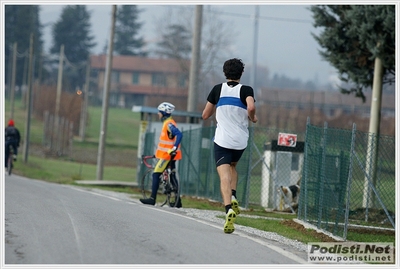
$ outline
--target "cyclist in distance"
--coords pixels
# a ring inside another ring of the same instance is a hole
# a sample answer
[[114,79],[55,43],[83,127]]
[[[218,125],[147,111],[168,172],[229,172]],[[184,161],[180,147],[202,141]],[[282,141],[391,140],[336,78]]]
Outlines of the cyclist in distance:
[[[151,194],[150,198],[144,199],[139,200],[144,204],[155,205],[158,190],[160,181],[160,177],[163,172],[167,167],[170,162],[171,166],[171,181],[174,186],[176,186],[176,161],[181,159],[182,157],[180,146],[182,135],[181,131],[177,128],[177,124],[173,119],[171,115],[175,108],[173,104],[166,102],[162,102],[158,107],[158,114],[159,118],[163,123],[155,156],[158,160],[153,172],[152,179],[152,187]],[[182,207],[180,196],[177,207]],[[170,158],[173,157],[173,160]]]
[[8,125],[5,129],[5,167],[7,167],[7,162],[9,154],[9,146],[11,145],[13,148],[13,158],[15,162],[17,159],[18,149],[20,141],[20,133],[18,129],[14,126],[14,122],[11,118],[8,123]]
[[256,113],[254,94],[253,88],[249,86],[240,84],[240,80],[244,70],[244,64],[241,59],[234,58],[226,61],[223,66],[223,71],[227,81],[214,86],[208,95],[206,104],[201,117],[205,120],[209,118],[215,113],[217,124],[214,140],[214,154],[217,171],[220,178],[220,188],[225,209],[226,215],[226,221],[224,225],[224,233],[232,233],[234,230],[234,222],[236,217],[240,212],[239,206],[236,195],[236,191],[238,179],[238,175],[236,167],[240,159],[248,144],[249,133],[248,126],[249,121],[256,123],[258,120]]

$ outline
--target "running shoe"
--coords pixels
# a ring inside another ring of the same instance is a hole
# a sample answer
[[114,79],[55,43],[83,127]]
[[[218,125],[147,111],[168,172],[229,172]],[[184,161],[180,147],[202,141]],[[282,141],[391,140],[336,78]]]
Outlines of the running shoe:
[[236,216],[236,214],[234,210],[233,209],[229,209],[228,213],[226,215],[226,221],[224,225],[224,232],[229,234],[234,232],[235,228],[234,227],[234,223]]
[[144,203],[142,204],[155,205],[155,199],[151,197],[150,198],[144,199],[140,199],[140,202]]
[[231,205],[233,210],[235,211],[236,215],[239,215],[240,213],[239,203],[238,203],[237,199],[233,196],[232,195],[231,201]]

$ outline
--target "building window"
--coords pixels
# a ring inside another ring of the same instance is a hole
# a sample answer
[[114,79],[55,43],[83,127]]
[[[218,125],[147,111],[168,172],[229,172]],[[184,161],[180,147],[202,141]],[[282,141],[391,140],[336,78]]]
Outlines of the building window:
[[137,72],[133,72],[132,75],[132,84],[139,84],[139,73]]
[[114,83],[119,83],[120,79],[120,73],[117,71],[112,71],[111,76],[111,82]]
[[166,86],[166,76],[164,74],[160,73],[153,73],[152,76],[152,85],[161,86]]
[[186,86],[186,75],[181,74],[180,76],[179,74],[178,81],[178,87],[183,88]]

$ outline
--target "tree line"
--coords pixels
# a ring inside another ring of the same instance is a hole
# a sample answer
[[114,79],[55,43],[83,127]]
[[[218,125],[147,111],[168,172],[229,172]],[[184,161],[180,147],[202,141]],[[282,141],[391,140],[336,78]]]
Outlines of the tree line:
[[[5,10],[5,46],[6,66],[10,66],[13,53],[13,44],[17,42],[17,54],[20,56],[16,65],[17,70],[16,85],[22,85],[26,84],[26,80],[20,74],[26,73],[26,57],[23,57],[26,53],[29,47],[29,37],[32,32],[34,36],[34,56],[35,60],[34,77],[39,79],[39,73],[42,73],[41,81],[51,83],[57,79],[57,65],[60,54],[61,45],[64,45],[64,51],[65,63],[63,87],[72,91],[77,87],[82,87],[85,80],[85,70],[92,49],[97,45],[92,34],[92,27],[90,21],[91,16],[86,5],[68,5],[63,7],[60,17],[51,27],[52,39],[52,43],[49,54],[43,51],[43,26],[40,21],[39,16],[40,6],[36,5],[6,5]],[[144,43],[143,39],[138,36],[141,24],[137,22],[139,11],[136,6],[125,5],[118,11],[116,30],[114,52],[121,55],[139,55],[146,56],[143,51]],[[6,85],[10,78],[10,68],[6,68]]]
[[[374,71],[374,58],[378,56],[383,60],[383,84],[395,85],[395,5],[311,5],[310,9],[313,15],[315,28],[323,28],[319,34],[312,34],[321,47],[320,55],[336,69],[342,83],[336,87],[344,92],[364,99],[364,92],[371,89]],[[65,67],[64,71],[63,88],[74,92],[77,87],[82,87],[85,81],[85,71],[92,49],[96,46],[90,21],[91,15],[86,5],[65,5],[59,18],[52,26],[52,44],[48,55],[43,49],[43,25],[39,20],[40,5],[5,5],[5,83],[9,86],[11,78],[11,69],[13,53],[13,45],[17,43],[16,85],[20,86],[26,84],[27,80],[28,51],[30,34],[34,34],[34,60],[33,77],[44,83],[54,83],[57,79],[57,67],[61,45],[64,45]],[[141,9],[135,5],[122,5],[117,7],[114,47],[114,53],[118,55],[134,55],[142,57],[155,56],[179,60],[189,60],[191,55],[193,27],[193,7],[181,5],[180,9],[169,10],[157,21],[160,40],[151,48],[145,43],[141,30],[143,24],[140,20]],[[222,80],[220,67],[215,66],[216,61],[231,55],[229,49],[230,37],[236,31],[213,14],[206,13],[203,20],[201,62],[202,77],[212,85],[217,80]],[[267,67],[257,67],[257,72],[262,72],[260,85],[274,87],[297,88],[315,90],[317,86],[311,81],[304,82],[284,76],[275,75],[270,79]],[[248,82],[244,75],[242,83]]]

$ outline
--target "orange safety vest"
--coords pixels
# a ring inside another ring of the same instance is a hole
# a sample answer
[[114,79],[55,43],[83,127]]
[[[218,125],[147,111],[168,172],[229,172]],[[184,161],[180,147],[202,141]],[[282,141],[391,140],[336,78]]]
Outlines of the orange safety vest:
[[[175,125],[176,127],[176,123],[172,118],[168,118],[170,119],[165,120],[163,124],[160,136],[158,145],[155,156],[160,159],[168,160],[170,159],[170,155],[168,154],[168,150],[172,149],[175,143],[176,139],[176,137],[172,138],[174,139],[169,138],[168,133],[168,124],[171,123]],[[174,159],[175,160],[180,160],[182,157],[180,148],[179,144],[177,151],[177,153]]]

